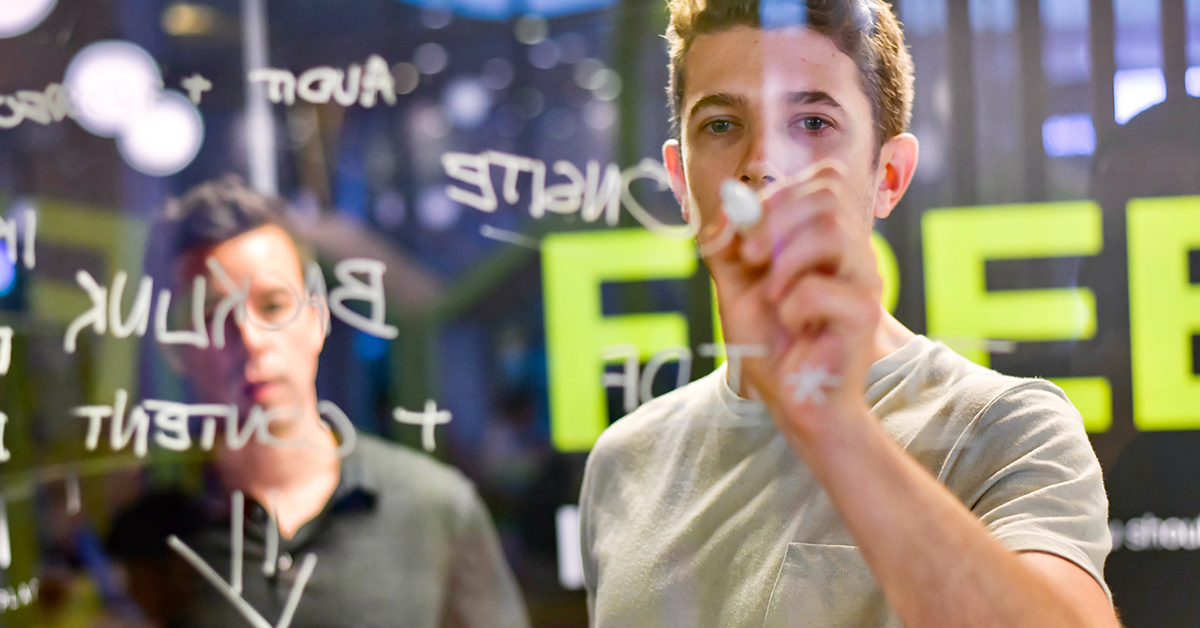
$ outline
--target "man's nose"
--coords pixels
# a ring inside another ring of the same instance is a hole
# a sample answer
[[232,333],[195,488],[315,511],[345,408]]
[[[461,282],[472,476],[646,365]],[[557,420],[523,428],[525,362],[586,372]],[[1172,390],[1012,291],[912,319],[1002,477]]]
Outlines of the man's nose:
[[751,133],[741,167],[740,181],[753,189],[760,189],[777,180],[780,176],[779,168],[777,162],[778,156],[773,154],[778,152],[776,139],[770,136],[769,132],[763,128]]
[[253,321],[248,318],[239,322],[231,315],[227,320],[226,343],[238,345],[251,357],[255,356],[262,352],[267,346],[267,341],[264,331]]
[[755,190],[763,188],[776,180],[776,177],[769,175],[763,175],[745,174],[741,177],[741,181],[748,186]]

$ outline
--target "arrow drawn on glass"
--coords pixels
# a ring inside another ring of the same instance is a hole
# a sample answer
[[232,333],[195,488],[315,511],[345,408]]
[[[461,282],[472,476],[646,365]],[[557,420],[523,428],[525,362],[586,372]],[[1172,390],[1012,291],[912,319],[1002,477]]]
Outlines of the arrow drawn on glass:
[[255,628],[289,628],[305,588],[315,568],[317,557],[311,552],[304,557],[296,580],[288,596],[285,606],[277,623],[274,627],[241,596],[243,567],[242,544],[243,546],[242,524],[244,509],[244,495],[239,491],[235,491],[232,497],[231,528],[231,544],[233,551],[231,570],[232,584],[226,582],[194,551],[175,535],[168,536],[167,544],[178,553],[221,593],[249,622]]

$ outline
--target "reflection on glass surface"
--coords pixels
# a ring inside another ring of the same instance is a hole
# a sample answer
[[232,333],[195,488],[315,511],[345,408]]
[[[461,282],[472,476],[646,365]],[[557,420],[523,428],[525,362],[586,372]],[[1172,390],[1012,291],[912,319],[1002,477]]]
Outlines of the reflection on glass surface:
[[[429,0],[204,0],[0,0],[0,300],[0,624],[7,626],[195,626],[218,625],[353,625],[583,626],[588,625],[586,512],[578,510],[588,456],[606,428],[749,356],[723,326],[699,216],[683,217],[660,146],[671,136],[666,3],[646,0]],[[885,311],[905,326],[1005,375],[1048,378],[1076,408],[1104,474],[1112,548],[1105,575],[1126,626],[1188,626],[1200,623],[1189,592],[1197,580],[1200,492],[1190,479],[1200,404],[1196,283],[1200,283],[1199,126],[1200,7],[1185,0],[894,1],[916,69],[912,132],[921,144],[913,182],[895,210],[870,234]],[[841,564],[843,554],[789,547],[771,562],[770,586],[802,577],[783,564]],[[770,20],[796,19],[799,5],[774,1]],[[828,381],[811,373],[792,382],[820,392]],[[728,58],[747,64],[749,47]]]

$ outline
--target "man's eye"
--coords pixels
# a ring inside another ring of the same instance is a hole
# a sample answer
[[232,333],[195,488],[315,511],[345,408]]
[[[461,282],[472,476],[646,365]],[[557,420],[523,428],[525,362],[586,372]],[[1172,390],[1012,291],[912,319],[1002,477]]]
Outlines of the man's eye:
[[733,125],[729,120],[716,120],[711,122],[707,126],[711,132],[719,134],[726,133],[732,129]]
[[801,121],[803,128],[807,131],[815,132],[823,130],[831,125],[823,119],[818,117],[808,116]]

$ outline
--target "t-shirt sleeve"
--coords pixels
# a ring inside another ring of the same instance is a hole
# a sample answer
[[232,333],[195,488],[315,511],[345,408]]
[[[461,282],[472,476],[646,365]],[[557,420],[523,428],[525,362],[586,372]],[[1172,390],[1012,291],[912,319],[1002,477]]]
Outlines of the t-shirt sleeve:
[[[491,516],[474,488],[470,487],[460,499],[456,509],[455,536],[444,625],[449,627],[478,628],[529,628],[529,620],[519,589],[502,550]],[[403,624],[402,618],[396,620]]]
[[1084,430],[1081,416],[1059,388],[1044,380],[1035,380],[1010,388],[991,402],[968,430],[946,477],[947,485],[956,492],[1002,544],[1014,551],[1039,551],[1057,555],[1078,565],[1095,578],[1111,601],[1111,594],[1103,577],[1104,562],[1111,548],[1111,538],[1107,523],[1108,505],[1100,466]]
[[595,625],[594,609],[597,586],[597,570],[593,552],[595,496],[593,489],[596,474],[600,472],[598,459],[597,448],[589,455],[585,468],[585,472],[579,500],[579,513],[580,545],[584,585],[586,593],[589,625]]

